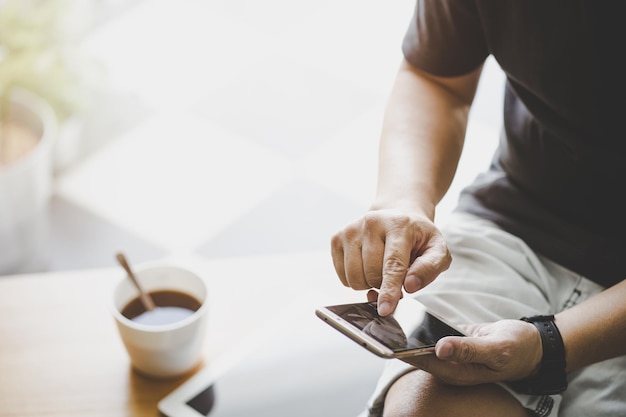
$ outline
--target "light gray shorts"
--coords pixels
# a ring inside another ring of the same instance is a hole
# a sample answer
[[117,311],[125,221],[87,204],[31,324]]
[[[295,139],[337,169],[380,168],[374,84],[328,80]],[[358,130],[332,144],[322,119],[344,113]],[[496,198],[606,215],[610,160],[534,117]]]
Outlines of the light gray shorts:
[[[538,314],[554,314],[577,304],[603,290],[601,286],[533,252],[522,240],[504,231],[491,222],[465,213],[453,213],[449,222],[442,230],[453,257],[451,267],[425,288],[412,295],[454,324],[489,322]],[[502,384],[520,403],[538,416],[595,417],[626,416],[626,356],[598,363],[568,375],[568,388],[563,394],[538,396],[518,394]],[[378,417],[382,415],[385,396],[390,386],[399,378],[416,368],[399,360],[389,360],[367,405],[359,417]]]

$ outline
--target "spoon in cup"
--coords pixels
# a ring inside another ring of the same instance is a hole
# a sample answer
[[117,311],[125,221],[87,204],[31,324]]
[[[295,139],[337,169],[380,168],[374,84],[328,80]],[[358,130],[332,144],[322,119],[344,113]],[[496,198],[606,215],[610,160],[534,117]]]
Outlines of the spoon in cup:
[[140,296],[139,297],[142,304],[146,311],[151,311],[155,309],[155,304],[152,299],[150,295],[143,290],[139,282],[134,274],[131,269],[123,253],[119,252],[116,256],[117,260],[126,271],[128,276],[132,281],[135,286],[139,292]]

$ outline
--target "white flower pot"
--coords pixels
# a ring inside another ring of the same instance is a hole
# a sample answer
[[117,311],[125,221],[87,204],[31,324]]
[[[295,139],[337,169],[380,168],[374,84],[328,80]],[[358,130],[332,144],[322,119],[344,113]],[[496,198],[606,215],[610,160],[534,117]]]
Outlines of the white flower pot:
[[34,94],[21,90],[14,90],[11,100],[11,120],[34,133],[38,140],[34,148],[17,160],[7,165],[0,166],[0,275],[23,272],[43,263],[48,230],[48,210],[52,186],[52,153],[54,139],[57,133],[57,122],[53,110],[46,102]]

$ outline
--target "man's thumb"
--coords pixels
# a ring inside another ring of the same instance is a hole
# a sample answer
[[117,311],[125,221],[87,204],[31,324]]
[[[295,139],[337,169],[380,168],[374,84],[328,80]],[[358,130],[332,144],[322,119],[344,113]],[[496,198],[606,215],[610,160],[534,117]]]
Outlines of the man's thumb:
[[475,362],[477,353],[476,347],[471,337],[461,337],[451,336],[441,339],[437,344],[435,350],[436,355],[439,359],[465,363]]

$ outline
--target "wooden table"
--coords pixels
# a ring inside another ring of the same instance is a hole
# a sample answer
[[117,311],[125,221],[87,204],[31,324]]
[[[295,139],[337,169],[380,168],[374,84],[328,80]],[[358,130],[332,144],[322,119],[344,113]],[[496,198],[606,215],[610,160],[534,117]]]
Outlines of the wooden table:
[[[157,404],[160,399],[182,383],[186,378],[167,381],[156,381],[140,376],[131,370],[128,358],[109,309],[113,286],[126,275],[121,268],[72,271],[0,277],[0,417],[45,416],[81,417],[98,416],[158,416]],[[234,346],[256,327],[279,314],[284,306],[298,297],[307,297],[320,304],[328,302],[362,300],[365,296],[342,287],[334,273],[329,255],[315,253],[208,261],[191,258],[177,258],[172,261],[193,267],[205,277],[209,289],[210,319],[203,366]]]

